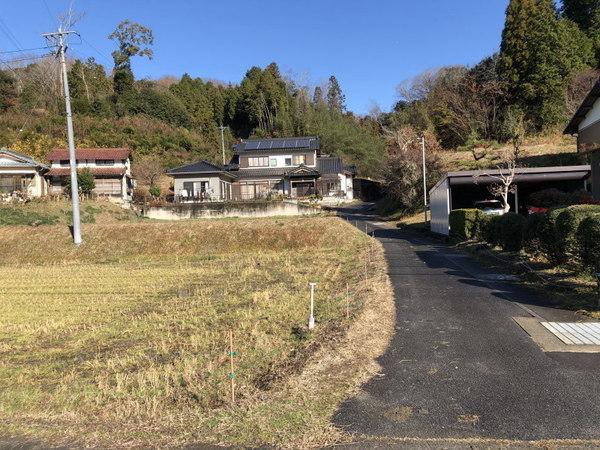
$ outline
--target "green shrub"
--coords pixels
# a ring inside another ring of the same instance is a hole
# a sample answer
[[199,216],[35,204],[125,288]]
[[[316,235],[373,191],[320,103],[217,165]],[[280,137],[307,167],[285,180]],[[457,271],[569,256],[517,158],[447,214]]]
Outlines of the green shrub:
[[576,238],[579,257],[583,266],[594,271],[600,271],[600,215],[593,215],[583,219],[580,223],[576,233]]
[[150,195],[151,195],[156,198],[160,197],[161,193],[161,191],[160,187],[156,185],[152,185],[151,187],[150,185],[149,191]]
[[472,239],[477,236],[480,219],[483,214],[479,209],[457,209],[451,211],[449,217],[450,232],[452,236],[464,240]]
[[478,230],[478,235],[479,239],[484,241],[488,243],[493,246],[499,246],[501,242],[500,235],[501,237],[501,216],[492,215],[488,215],[482,214],[480,218]]
[[[93,175],[89,169],[83,169],[77,172],[77,181],[78,189],[81,194],[87,195],[91,194],[95,186],[95,180]],[[71,180],[68,174],[65,178],[64,185],[65,194],[69,196],[71,195]]]
[[513,212],[509,212],[499,217],[500,235],[500,244],[504,251],[520,251],[523,246],[523,241],[527,220],[524,216]]
[[578,251],[578,246],[576,236],[577,230],[581,221],[587,217],[600,214],[600,206],[596,205],[575,205],[564,209],[557,215],[555,224],[556,250],[555,260],[560,263],[563,263],[571,257],[577,256]]
[[557,244],[556,227],[555,228],[557,217],[566,208],[555,208],[557,209],[552,209],[545,214],[539,228],[539,233],[540,251],[550,262],[555,263],[560,260],[560,256]]
[[529,253],[536,255],[542,253],[542,246],[541,239],[542,231],[546,218],[546,213],[535,213],[528,216],[526,221],[523,242],[524,249]]

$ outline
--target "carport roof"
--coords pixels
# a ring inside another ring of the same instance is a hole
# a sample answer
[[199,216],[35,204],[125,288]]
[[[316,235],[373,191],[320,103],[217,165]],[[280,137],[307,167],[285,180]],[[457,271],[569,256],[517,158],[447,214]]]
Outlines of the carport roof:
[[[524,182],[554,181],[563,180],[581,180],[587,178],[591,173],[591,165],[578,165],[576,166],[536,167],[516,168],[515,183]],[[490,184],[498,182],[497,177],[503,172],[498,169],[476,170],[450,172],[438,182],[432,190],[436,189],[444,180],[448,179],[450,185],[485,184]]]

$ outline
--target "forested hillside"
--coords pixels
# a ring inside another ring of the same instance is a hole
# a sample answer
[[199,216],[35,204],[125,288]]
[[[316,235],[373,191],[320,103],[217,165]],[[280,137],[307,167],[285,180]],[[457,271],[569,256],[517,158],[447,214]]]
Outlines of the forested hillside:
[[[420,136],[425,134],[432,182],[436,181],[435,173],[441,171],[439,152],[458,148],[470,152],[475,163],[488,161],[484,154],[490,149],[514,140],[516,135],[539,136],[557,135],[599,74],[600,42],[600,0],[565,0],[557,6],[552,0],[510,0],[499,51],[471,67],[457,65],[433,69],[399,84],[397,103],[391,112],[375,108],[368,116],[358,116],[345,108],[345,95],[335,76],[331,76],[325,86],[309,86],[283,76],[275,62],[265,67],[251,67],[239,82],[216,82],[184,74],[155,80],[136,79],[130,65],[133,58],[152,58],[153,35],[150,29],[131,21],[123,21],[108,38],[114,42],[113,67],[104,67],[93,59],[69,61],[69,76],[75,116],[77,146],[129,146],[138,160],[146,155],[157,155],[166,167],[201,158],[220,162],[219,126],[226,126],[226,149],[238,138],[299,135],[318,135],[324,152],[340,155],[357,166],[362,174],[384,180],[390,194],[401,206],[410,208],[419,192]],[[49,56],[3,62],[0,73],[0,144],[42,158],[51,147],[65,144],[63,101],[55,58]]]

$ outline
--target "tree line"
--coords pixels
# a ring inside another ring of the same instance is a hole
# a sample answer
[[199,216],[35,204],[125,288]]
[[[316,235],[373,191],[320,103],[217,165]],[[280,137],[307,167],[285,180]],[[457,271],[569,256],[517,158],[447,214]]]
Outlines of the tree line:
[[[145,26],[128,20],[122,21],[108,38],[115,42],[111,73],[94,59],[69,61],[69,74],[78,146],[130,146],[135,160],[152,155],[166,167],[197,159],[220,160],[219,126],[226,126],[226,148],[239,138],[315,135],[321,138],[323,152],[341,156],[358,167],[361,174],[382,180],[390,197],[402,208],[410,209],[419,205],[420,185],[419,161],[421,136],[425,136],[432,183],[441,169],[439,152],[459,147],[474,148],[490,143],[512,141],[518,129],[529,134],[555,132],[562,128],[600,73],[600,0],[565,0],[557,7],[552,0],[510,0],[498,52],[469,67],[457,65],[427,71],[398,87],[399,100],[390,112],[375,110],[369,115],[359,116],[346,109],[344,92],[333,74],[324,86],[310,86],[282,75],[276,63],[250,68],[238,85],[184,75],[180,77],[169,76],[156,80],[136,79],[131,68],[132,58],[152,58],[153,32]],[[0,142],[41,158],[53,146],[64,145],[63,103],[54,59],[48,58],[0,72]]]
[[[358,165],[363,172],[374,175],[377,162],[382,158],[385,150],[384,142],[368,123],[369,119],[361,118],[346,110],[344,94],[336,77],[332,75],[325,86],[310,87],[283,76],[277,64],[250,68],[239,84],[226,83],[194,78],[187,73],[180,77],[165,77],[158,80],[135,79],[131,66],[132,58],[153,58],[152,45],[154,41],[152,30],[140,24],[125,19],[108,38],[116,42],[116,49],[112,52],[113,66],[111,74],[94,59],[70,61],[68,75],[76,127],[78,145],[127,145],[132,148],[135,157],[160,155],[166,167],[201,157],[219,162],[219,126],[226,126],[227,149],[239,138],[316,135],[321,138],[323,152],[343,156],[351,163]],[[54,63],[50,60],[45,60],[9,71],[0,71],[0,139],[8,145],[28,151],[38,157],[64,135],[58,126],[63,109],[60,87],[55,70],[47,70]],[[20,131],[21,123],[33,116],[27,125],[35,125]]]

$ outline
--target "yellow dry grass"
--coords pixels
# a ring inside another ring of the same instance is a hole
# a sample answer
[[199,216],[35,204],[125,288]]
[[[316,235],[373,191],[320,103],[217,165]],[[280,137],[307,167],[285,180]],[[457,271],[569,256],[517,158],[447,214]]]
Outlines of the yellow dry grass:
[[[393,301],[380,244],[335,217],[200,221],[172,223],[130,223],[84,226],[84,245],[73,249],[68,231],[63,226],[0,227],[0,434],[39,440],[44,443],[107,446],[180,445],[205,442],[247,445],[270,444],[289,447],[309,447],[335,442],[343,437],[328,424],[338,404],[378,369],[375,359],[385,348],[393,330]],[[228,330],[235,332],[236,404],[229,403]],[[317,282],[316,330],[310,334],[306,328],[309,280]]]

